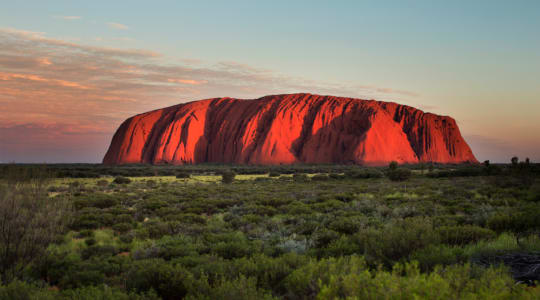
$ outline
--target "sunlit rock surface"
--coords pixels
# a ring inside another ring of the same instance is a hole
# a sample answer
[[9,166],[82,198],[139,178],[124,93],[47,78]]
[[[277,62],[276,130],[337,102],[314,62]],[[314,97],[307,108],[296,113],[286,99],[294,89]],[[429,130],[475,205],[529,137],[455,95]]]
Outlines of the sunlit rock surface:
[[289,94],[268,96],[252,100],[225,98],[208,99],[181,104],[137,115],[128,119],[119,127],[103,160],[107,164],[145,163],[158,164],[186,164],[208,162],[251,164],[336,163],[342,164],[385,165],[394,160],[400,163],[434,162],[441,163],[478,163],[470,148],[462,137],[454,118],[427,113],[411,107],[389,102],[307,94]]

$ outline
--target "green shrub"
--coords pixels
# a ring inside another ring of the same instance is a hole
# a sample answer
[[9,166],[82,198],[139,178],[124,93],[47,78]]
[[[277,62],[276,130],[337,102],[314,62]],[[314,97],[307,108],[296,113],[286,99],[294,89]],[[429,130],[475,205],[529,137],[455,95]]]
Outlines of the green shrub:
[[540,203],[540,184],[538,184],[533,186],[529,189],[529,190],[527,194],[526,200],[530,202],[539,203]]
[[127,289],[131,291],[146,292],[153,290],[163,299],[181,299],[187,295],[190,286],[193,280],[192,274],[181,266],[174,266],[161,259],[148,259],[146,260],[136,261],[131,264],[125,275]]
[[356,232],[359,228],[360,224],[354,220],[350,218],[343,217],[339,217],[333,221],[327,227],[335,231],[346,234],[352,234]]
[[250,255],[252,249],[247,241],[231,241],[229,242],[220,242],[212,246],[211,247],[211,251],[217,255],[226,259],[238,258]]
[[206,282],[206,288],[201,292],[194,294],[192,298],[201,299],[211,299],[220,300],[239,299],[266,300],[277,299],[272,296],[270,292],[257,288],[257,282],[255,278],[247,278],[241,274],[239,277],[233,280],[228,280],[222,279],[212,286]]
[[431,271],[437,266],[445,266],[449,265],[462,263],[466,262],[468,258],[463,248],[454,246],[442,245],[430,245],[425,248],[422,248],[414,252],[410,256],[410,261],[417,261],[422,271],[426,272]]
[[97,212],[91,211],[82,211],[74,217],[70,226],[72,229],[77,230],[85,229],[86,230],[92,229],[96,229],[100,226],[101,220],[100,221],[100,216],[97,215]]
[[[357,275],[366,274],[368,268],[363,258],[356,256],[349,256],[347,257],[333,258],[323,259],[319,261],[311,260],[305,265],[293,271],[290,275],[285,278],[284,283],[285,288],[291,295],[290,299],[314,299],[319,292],[321,283],[329,282],[332,277],[336,277],[338,280],[348,275],[356,274]],[[322,298],[325,299],[333,299],[331,298]]]
[[79,265],[79,269],[71,269],[64,273],[64,275],[59,283],[59,286],[65,289],[69,289],[78,288],[86,286],[99,285],[104,283],[105,277],[103,273],[97,270],[89,269],[82,266],[84,265]]
[[410,169],[402,168],[399,168],[395,169],[388,171],[387,175],[390,180],[395,181],[405,181],[409,179],[411,177],[412,173]]
[[465,245],[465,244],[477,242],[483,239],[491,239],[495,237],[495,232],[489,229],[471,225],[466,225],[462,226],[444,226],[437,228],[437,232],[441,238],[441,242],[450,245]]
[[190,178],[191,176],[191,174],[187,172],[179,172],[176,176],[177,179],[183,179]]
[[96,182],[97,187],[98,186],[101,187],[105,187],[109,185],[109,181],[104,179],[102,179]]
[[79,210],[86,207],[94,207],[102,209],[112,207],[118,204],[119,201],[118,196],[101,193],[93,193],[93,194],[74,200],[74,207]]
[[540,206],[532,205],[531,206],[524,208],[520,211],[514,212],[510,212],[507,214],[498,214],[493,216],[487,220],[487,226],[491,229],[499,233],[507,231],[515,234],[518,244],[520,238],[528,234],[540,231],[540,210]]
[[363,179],[376,178],[380,178],[385,177],[383,173],[377,169],[369,168],[370,169],[351,170],[346,172],[344,176],[353,179]]
[[120,214],[115,217],[115,223],[134,223],[134,219],[131,215],[127,214]]
[[81,257],[84,259],[87,259],[93,256],[110,256],[114,255],[119,252],[118,251],[114,246],[110,245],[97,245],[95,244],[83,249],[81,253]]
[[134,234],[132,233],[126,233],[128,234],[123,234],[119,236],[119,238],[120,242],[125,243],[130,243],[132,242],[134,238]]
[[131,183],[131,179],[126,177],[121,176],[117,176],[113,181],[114,183],[119,184],[127,184]]
[[326,247],[328,245],[335,240],[339,239],[339,235],[336,231],[332,230],[322,229],[323,230],[316,231],[312,236],[313,242],[315,247],[320,248]]
[[[96,299],[105,300],[156,300],[161,299],[152,291],[145,293],[140,294],[132,293],[127,293],[123,291],[116,288],[109,287],[105,285],[99,286],[89,286],[76,289],[63,291],[61,294],[65,299],[87,300],[92,300]],[[57,299],[64,299],[64,298],[54,298]],[[61,295],[56,295],[58,297]]]
[[404,220],[399,220],[386,224],[383,228],[378,230],[374,229],[359,231],[354,237],[355,242],[359,245],[370,264],[375,265],[382,263],[389,267],[393,265],[394,263],[407,258],[412,253],[430,245],[439,243],[439,236],[433,229],[433,227],[429,219],[419,218],[409,218]]
[[157,247],[157,256],[158,256],[164,259],[169,260],[173,258],[189,256],[193,256],[197,255],[197,244],[191,239],[184,236],[165,236],[160,239],[153,245],[150,247]]
[[281,174],[279,172],[275,171],[271,171],[268,176],[271,177],[279,177]]
[[272,180],[271,178],[267,177],[257,177],[253,180],[256,182],[268,182]]
[[323,249],[316,249],[319,251],[315,252],[321,257],[338,257],[360,253],[362,252],[362,248],[349,236],[343,235],[335,240],[334,240]]
[[149,221],[145,223],[144,222],[143,227],[146,231],[149,237],[153,239],[158,239],[165,235],[169,234],[169,228],[168,224],[163,222],[157,221]]
[[112,229],[115,231],[121,233],[125,233],[133,229],[133,227],[132,223],[119,223],[114,225],[113,224]]
[[85,240],[85,244],[88,246],[92,246],[96,244],[97,242],[95,238],[91,237],[86,239]]
[[362,258],[355,256],[350,257],[332,258],[309,262],[308,264],[292,272],[285,280],[285,285],[292,299],[438,299],[461,299],[470,297],[476,299],[510,299],[517,298],[532,299],[540,295],[540,289],[530,289],[522,285],[516,285],[505,269],[495,268],[484,269],[476,268],[469,265],[460,265],[438,268],[428,273],[421,273],[416,263],[396,264],[391,271],[378,269],[370,270]]
[[292,202],[284,208],[282,207],[283,211],[290,215],[296,215],[309,214],[312,212],[311,208],[307,205],[299,201],[296,201]]
[[6,285],[0,285],[0,299],[11,300],[53,300],[58,299],[58,293],[48,290],[44,288],[40,288],[34,285],[19,281],[14,281]]
[[81,230],[78,234],[77,236],[80,238],[90,237],[94,237],[94,231],[92,230]]
[[308,182],[310,180],[308,176],[305,174],[301,173],[297,173],[293,175],[293,181],[300,182]]
[[206,242],[209,244],[211,253],[215,254],[226,259],[239,258],[245,256],[249,256],[252,252],[252,248],[248,240],[245,235],[241,232],[233,232],[229,233],[221,234],[216,234],[210,235],[206,237]]

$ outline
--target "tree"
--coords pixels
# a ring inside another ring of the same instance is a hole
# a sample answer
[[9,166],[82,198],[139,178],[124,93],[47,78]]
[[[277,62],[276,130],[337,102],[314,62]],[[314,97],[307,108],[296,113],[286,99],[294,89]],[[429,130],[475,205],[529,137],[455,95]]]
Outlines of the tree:
[[513,166],[517,166],[519,161],[519,160],[517,156],[515,156],[511,158],[511,162]]
[[222,173],[222,182],[228,184],[232,183],[234,181],[236,174],[236,173],[230,170],[227,170]]
[[398,163],[396,161],[392,161],[391,163],[390,161],[389,168],[391,170],[396,170],[398,166]]
[[47,247],[64,229],[69,219],[69,208],[65,198],[56,197],[52,198],[48,197],[47,188],[51,177],[49,172],[43,168],[36,168],[12,166],[5,169],[4,181],[0,181],[0,274],[2,283],[7,284],[15,279],[20,278],[24,269],[37,260],[43,257]]

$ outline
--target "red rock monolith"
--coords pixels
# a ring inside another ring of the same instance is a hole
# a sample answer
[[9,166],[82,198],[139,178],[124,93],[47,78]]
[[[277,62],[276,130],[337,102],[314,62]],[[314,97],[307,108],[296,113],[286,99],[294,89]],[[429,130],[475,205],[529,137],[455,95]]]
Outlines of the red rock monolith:
[[133,116],[122,123],[117,131],[103,160],[104,164],[149,163],[189,164],[208,162],[251,164],[334,163],[339,164],[385,165],[392,161],[403,163],[431,162],[440,163],[477,163],[475,156],[461,135],[455,120],[450,117],[426,113],[412,107],[389,102],[307,94],[288,94],[267,96],[252,100],[225,98],[208,99],[181,104]]

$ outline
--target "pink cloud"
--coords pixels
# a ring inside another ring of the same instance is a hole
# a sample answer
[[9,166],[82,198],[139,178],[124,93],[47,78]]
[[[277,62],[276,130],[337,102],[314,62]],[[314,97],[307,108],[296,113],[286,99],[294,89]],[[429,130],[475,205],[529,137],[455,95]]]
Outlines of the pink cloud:
[[[100,161],[117,126],[127,117],[142,112],[187,101],[223,96],[252,98],[267,94],[303,92],[359,97],[366,95],[376,97],[383,95],[393,96],[398,91],[344,83],[327,83],[293,77],[235,62],[210,64],[197,60],[169,59],[156,52],[144,49],[123,49],[91,46],[47,37],[44,33],[0,28],[0,130],[2,135],[0,161],[20,160],[23,151],[29,156],[39,157],[41,149],[51,149],[49,154],[45,155],[48,161],[66,161],[67,157],[75,161]],[[79,153],[80,160],[74,159],[74,152]]]
[[47,65],[51,65],[52,63],[47,57],[44,57],[36,59],[38,60],[39,64],[47,66]]

